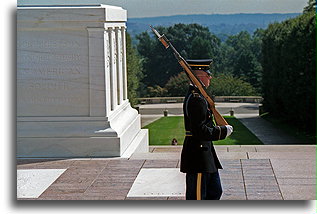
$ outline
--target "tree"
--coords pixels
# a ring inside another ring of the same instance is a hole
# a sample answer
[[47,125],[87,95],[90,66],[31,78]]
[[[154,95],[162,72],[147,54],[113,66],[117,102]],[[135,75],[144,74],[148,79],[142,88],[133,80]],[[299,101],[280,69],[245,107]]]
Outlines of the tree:
[[254,96],[258,95],[258,94],[255,89],[250,83],[246,82],[240,78],[234,77],[233,75],[229,74],[217,74],[211,79],[210,84],[208,90],[212,95],[217,96]]
[[[233,77],[231,74],[218,74],[213,76],[211,80],[210,85],[207,89],[209,93],[215,96],[254,96],[258,94],[252,85],[244,81],[240,78]],[[188,89],[189,81],[187,76],[184,71],[176,76],[170,78],[170,79],[166,85],[165,88],[167,91],[168,96],[184,96]]]
[[248,82],[260,92],[262,69],[262,67],[260,62],[261,58],[261,37],[263,33],[261,30],[257,30],[252,37],[247,31],[243,31],[236,35],[229,36],[224,45],[222,45],[222,59],[219,59],[218,63],[220,64],[221,71],[226,71],[223,73],[229,73],[236,77],[239,77]]
[[308,4],[303,10],[304,13],[313,12],[316,10],[316,0],[309,0],[307,4]]
[[274,117],[282,119],[287,122],[291,122],[294,125],[305,131],[315,132],[316,124],[314,118],[316,118],[316,48],[316,38],[315,11],[311,11],[292,19],[287,20],[281,23],[272,24],[265,30],[263,38],[263,87],[264,107]]
[[[263,30],[257,30],[252,36],[246,31],[240,32],[239,34],[231,36],[223,43],[205,27],[197,24],[177,24],[170,27],[156,27],[161,34],[165,34],[175,47],[185,59],[195,59],[212,58],[214,62],[210,70],[214,73],[230,74],[237,78],[245,81],[249,83],[255,88],[257,92],[261,92],[262,74],[262,68],[261,61],[262,57],[261,50]],[[170,50],[167,51],[157,39],[157,38],[145,32],[136,37],[139,41],[138,50],[143,59],[144,77],[142,81],[144,85],[154,87],[159,86],[162,88],[167,86],[168,94],[180,94],[180,92],[169,92],[174,90],[169,89],[178,82],[173,78],[183,71]],[[168,81],[172,81],[168,85]]]
[[[192,58],[210,57],[212,58],[218,55],[219,45],[220,47],[220,41],[217,37],[210,33],[208,28],[197,24],[178,24],[168,27],[155,27],[161,34],[165,34],[175,47],[185,59]],[[151,36],[146,32],[136,36],[139,42],[138,49],[139,54],[142,56],[144,65],[144,77],[143,81],[146,86],[153,86],[158,85],[163,88],[170,78],[180,73],[182,69],[169,49],[168,52],[159,41],[152,34]]]
[[160,85],[154,85],[156,86],[151,87],[153,86],[148,86],[147,89],[147,97],[165,97],[167,93],[167,90],[166,89],[159,86]]
[[186,93],[188,89],[189,81],[189,80],[185,72],[182,72],[177,75],[172,77],[171,77],[165,86],[165,88],[167,91],[167,95],[170,96],[185,96]]
[[140,85],[139,83],[142,78],[142,69],[141,58],[139,57],[135,48],[133,48],[131,38],[129,34],[127,32],[126,37],[126,48],[127,68],[127,84],[128,97],[132,106],[136,104],[137,102],[136,98],[137,98],[139,94],[137,93],[138,89],[139,91]]
[[189,58],[196,59],[204,59],[211,58],[212,49],[211,44],[208,40],[204,40],[204,39],[200,37],[195,37],[197,38],[194,38],[191,44],[191,51],[189,55]]

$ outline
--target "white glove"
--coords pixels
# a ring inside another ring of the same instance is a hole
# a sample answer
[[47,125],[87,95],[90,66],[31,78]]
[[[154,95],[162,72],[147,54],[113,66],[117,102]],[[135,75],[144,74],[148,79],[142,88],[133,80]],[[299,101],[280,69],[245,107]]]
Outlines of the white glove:
[[226,137],[230,136],[231,135],[233,131],[233,127],[230,125],[225,125],[225,126],[227,129],[227,133]]

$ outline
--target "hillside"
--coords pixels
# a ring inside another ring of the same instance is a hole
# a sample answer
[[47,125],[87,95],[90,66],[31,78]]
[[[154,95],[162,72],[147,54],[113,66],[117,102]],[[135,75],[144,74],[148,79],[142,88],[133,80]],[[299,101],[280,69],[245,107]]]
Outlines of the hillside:
[[227,35],[233,35],[238,33],[244,30],[253,33],[256,29],[261,28],[265,28],[271,23],[276,22],[280,22],[287,19],[295,17],[299,15],[299,13],[275,14],[262,14],[258,13],[256,14],[221,14],[199,15],[185,15],[165,16],[159,17],[137,18],[129,18],[127,23],[128,31],[133,37],[137,34],[149,30],[149,25],[157,26],[159,25],[164,26],[168,26],[179,23],[188,24],[193,23],[197,23],[204,26],[208,27],[210,31],[217,35],[222,39],[225,39]]

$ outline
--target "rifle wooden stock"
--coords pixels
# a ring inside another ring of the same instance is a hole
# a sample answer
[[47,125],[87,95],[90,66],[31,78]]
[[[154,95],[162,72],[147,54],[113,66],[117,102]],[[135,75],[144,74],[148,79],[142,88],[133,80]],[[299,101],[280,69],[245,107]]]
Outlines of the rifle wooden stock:
[[150,26],[155,35],[158,37],[159,41],[163,44],[166,49],[170,47],[173,51],[175,56],[177,59],[179,63],[185,71],[186,75],[187,75],[191,82],[200,92],[205,98],[207,101],[212,112],[213,113],[216,124],[220,126],[227,125],[228,125],[227,121],[223,118],[221,114],[216,110],[214,101],[211,98],[206,91],[205,87],[202,83],[197,77],[192,70],[188,64],[184,59],[177,51],[163,33],[162,37],[152,26]]

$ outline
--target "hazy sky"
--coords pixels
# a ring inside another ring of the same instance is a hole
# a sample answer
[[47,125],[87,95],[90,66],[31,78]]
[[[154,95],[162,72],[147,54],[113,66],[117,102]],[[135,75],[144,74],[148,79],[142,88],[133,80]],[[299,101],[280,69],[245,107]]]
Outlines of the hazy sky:
[[308,0],[49,0],[45,1],[41,0],[17,0],[18,4],[59,4],[57,5],[66,4],[106,4],[120,6],[128,10],[128,18],[139,17],[166,16],[182,14],[210,14],[247,13],[294,13],[302,12],[303,8],[307,5]]

